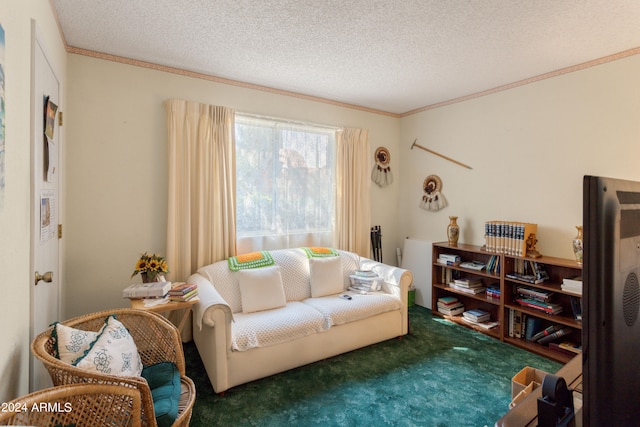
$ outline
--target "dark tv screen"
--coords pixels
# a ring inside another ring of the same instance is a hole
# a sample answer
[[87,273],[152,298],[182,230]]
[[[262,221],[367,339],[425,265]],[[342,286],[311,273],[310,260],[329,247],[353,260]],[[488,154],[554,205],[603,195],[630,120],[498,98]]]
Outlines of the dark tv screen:
[[640,182],[593,176],[585,176],[583,182],[583,218],[584,240],[583,293],[583,401],[582,418],[584,426],[640,426],[640,322],[639,318],[640,295]]

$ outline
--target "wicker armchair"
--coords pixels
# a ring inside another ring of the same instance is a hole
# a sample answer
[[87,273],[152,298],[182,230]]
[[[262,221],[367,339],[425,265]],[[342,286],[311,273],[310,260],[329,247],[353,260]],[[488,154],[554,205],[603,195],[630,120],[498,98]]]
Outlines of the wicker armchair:
[[66,386],[59,386],[38,391],[5,403],[0,414],[0,425],[30,425],[42,427],[48,427],[74,425],[81,426],[122,426],[141,427],[141,398],[139,390],[124,386],[89,384],[74,384]]
[[[186,376],[184,355],[180,335],[176,327],[161,315],[146,311],[131,309],[115,309],[90,314],[74,318],[60,323],[67,326],[88,331],[98,331],[108,316],[114,313],[119,321],[126,326],[134,340],[144,366],[148,366],[163,362],[174,362],[181,376],[181,393],[178,416],[173,426],[188,426],[191,416],[196,393],[193,381]],[[142,408],[142,426],[157,426],[154,414],[153,403],[150,389],[145,379],[141,377],[124,377],[86,371],[61,361],[55,357],[52,336],[52,327],[35,338],[31,345],[31,352],[43,362],[50,375],[55,386],[82,383],[91,383],[125,385],[139,390],[141,394]]]

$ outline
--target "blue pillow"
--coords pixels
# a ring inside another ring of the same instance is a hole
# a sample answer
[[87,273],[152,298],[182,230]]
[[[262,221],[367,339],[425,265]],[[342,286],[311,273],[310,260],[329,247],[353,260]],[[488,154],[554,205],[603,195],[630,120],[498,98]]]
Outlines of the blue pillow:
[[143,368],[141,375],[147,382],[151,390],[156,420],[159,427],[170,427],[176,420],[178,413],[178,405],[181,393],[180,374],[175,364],[171,362],[164,362],[149,366]]

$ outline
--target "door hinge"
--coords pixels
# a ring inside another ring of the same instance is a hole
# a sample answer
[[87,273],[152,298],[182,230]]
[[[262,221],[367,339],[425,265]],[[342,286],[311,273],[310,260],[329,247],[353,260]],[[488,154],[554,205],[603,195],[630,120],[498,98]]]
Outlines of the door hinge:
[[61,239],[62,237],[62,224],[58,224],[58,239]]
[[60,111],[58,113],[58,125],[61,126],[63,125],[63,113],[64,112]]

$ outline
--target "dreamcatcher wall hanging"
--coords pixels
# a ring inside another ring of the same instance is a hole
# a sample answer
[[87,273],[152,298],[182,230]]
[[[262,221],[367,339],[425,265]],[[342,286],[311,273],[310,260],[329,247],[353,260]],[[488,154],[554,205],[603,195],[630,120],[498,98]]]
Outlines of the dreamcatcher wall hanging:
[[447,206],[446,200],[441,192],[442,182],[438,176],[434,175],[430,175],[424,180],[423,185],[424,194],[419,204],[420,208],[430,211],[437,211]]
[[374,157],[375,159],[375,164],[372,171],[371,177],[372,181],[376,183],[379,187],[385,187],[393,182],[393,178],[389,164],[390,164],[390,154],[387,148],[383,147],[380,147],[376,149]]

